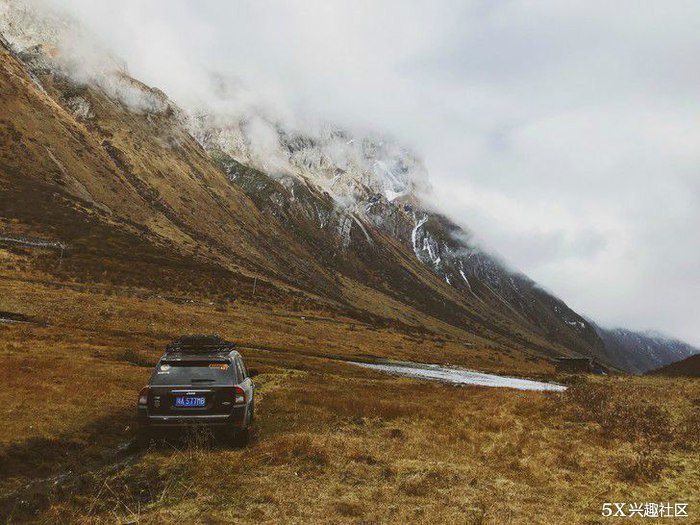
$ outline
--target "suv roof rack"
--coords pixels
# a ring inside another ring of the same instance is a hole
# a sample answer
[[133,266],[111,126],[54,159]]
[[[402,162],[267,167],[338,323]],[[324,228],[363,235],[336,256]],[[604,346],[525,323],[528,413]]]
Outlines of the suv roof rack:
[[231,350],[235,348],[235,343],[227,341],[216,335],[195,335],[191,336],[183,336],[173,341],[166,346],[166,353],[177,352],[202,353],[210,353],[210,352]]

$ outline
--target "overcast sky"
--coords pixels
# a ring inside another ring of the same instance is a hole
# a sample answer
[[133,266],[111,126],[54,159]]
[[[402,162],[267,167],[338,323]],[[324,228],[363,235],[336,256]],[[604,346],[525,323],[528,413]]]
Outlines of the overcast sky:
[[426,162],[438,206],[503,258],[565,300],[574,309],[607,325],[643,329],[655,328],[700,345],[700,1],[574,1],[342,2],[256,2],[153,0],[98,2],[91,0],[49,0],[68,9],[127,61],[131,74],[185,104],[211,98],[211,72],[242,80],[256,101],[288,116],[314,115],[346,126],[384,131],[409,145]]

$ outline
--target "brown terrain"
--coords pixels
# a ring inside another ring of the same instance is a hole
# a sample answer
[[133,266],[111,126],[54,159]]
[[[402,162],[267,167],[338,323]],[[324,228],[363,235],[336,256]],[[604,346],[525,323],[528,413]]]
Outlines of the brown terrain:
[[[0,515],[8,523],[168,523],[283,522],[598,523],[604,501],[689,502],[691,516],[698,517],[700,386],[695,379],[613,376],[585,379],[556,377],[550,357],[572,353],[562,341],[532,330],[492,303],[473,303],[425,268],[406,247],[370,226],[371,246],[358,234],[355,248],[347,254],[297,216],[294,229],[243,191],[177,122],[176,112],[136,113],[92,87],[78,86],[55,74],[40,75],[41,89],[18,58],[0,46],[0,350],[3,359],[0,404]],[[253,440],[247,448],[230,450],[203,434],[138,451],[133,442],[135,397],[168,340],[184,333],[217,333],[238,343],[249,366],[258,367],[259,405]],[[487,371],[564,380],[572,385],[565,394],[451,386],[381,375],[342,361],[377,357],[456,364]],[[95,117],[84,121],[69,111],[72,98],[88,99]]]
[[700,354],[696,354],[683,360],[671,364],[652,371],[651,374],[667,376],[695,377],[696,378],[700,377]]

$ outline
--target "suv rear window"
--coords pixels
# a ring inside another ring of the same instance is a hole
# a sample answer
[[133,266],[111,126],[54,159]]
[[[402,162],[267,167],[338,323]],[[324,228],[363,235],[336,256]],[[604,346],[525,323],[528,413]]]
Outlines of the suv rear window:
[[193,361],[170,361],[164,360],[156,368],[151,379],[151,383],[164,385],[168,384],[225,383],[230,383],[236,380],[236,375],[234,369],[229,361],[205,361],[201,360]]

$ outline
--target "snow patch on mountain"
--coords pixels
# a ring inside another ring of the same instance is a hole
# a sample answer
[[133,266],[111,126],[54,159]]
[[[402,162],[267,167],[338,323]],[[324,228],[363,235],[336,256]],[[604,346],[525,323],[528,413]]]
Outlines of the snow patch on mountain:
[[[472,242],[466,232],[426,206],[425,201],[430,189],[427,172],[421,160],[410,149],[376,133],[354,133],[331,124],[315,122],[299,125],[249,101],[237,83],[220,79],[219,99],[188,107],[179,107],[158,90],[144,85],[128,75],[125,65],[98,44],[98,40],[72,21],[43,7],[40,13],[32,0],[0,0],[0,32],[38,84],[43,73],[61,75],[80,85],[97,88],[130,112],[171,115],[175,124],[182,125],[213,158],[218,159],[231,180],[240,185],[253,199],[264,200],[279,220],[288,220],[287,209],[294,206],[321,228],[333,233],[333,249],[352,250],[358,242],[362,249],[373,242],[372,233],[381,232],[399,241],[441,280],[480,307],[507,309],[521,322],[555,340],[568,350],[598,348],[606,337],[596,333],[584,319],[526,277],[510,270],[498,259]],[[624,343],[635,338],[612,333],[606,346],[612,348],[609,361],[621,362],[614,353],[644,350],[647,360],[656,364],[667,357],[683,354],[672,341],[649,337],[632,345]],[[68,93],[61,102],[79,120],[89,120],[95,115],[86,98]],[[260,175],[242,175],[236,167],[227,168],[226,159],[258,169]],[[632,361],[623,363],[629,368],[642,365]]]
[[208,151],[218,150],[241,163],[252,166],[273,176],[289,175],[307,180],[333,197],[339,205],[364,214],[373,196],[380,195],[388,202],[394,202],[403,197],[425,192],[429,186],[427,172],[421,161],[406,148],[377,136],[353,137],[349,132],[327,124],[318,124],[302,130],[290,128],[261,114],[248,114],[242,117],[225,118],[211,115],[200,109],[189,114],[184,123],[194,138]]

